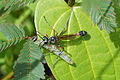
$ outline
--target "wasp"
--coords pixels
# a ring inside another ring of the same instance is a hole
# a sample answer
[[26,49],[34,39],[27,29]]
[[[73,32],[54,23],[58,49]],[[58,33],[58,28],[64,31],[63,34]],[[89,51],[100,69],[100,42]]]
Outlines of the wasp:
[[[66,62],[70,64],[73,64],[73,62],[69,56],[63,51],[59,50],[57,46],[55,45],[50,44],[46,44],[46,41],[47,37],[42,39],[46,39],[44,40],[39,40],[38,41],[37,36],[34,36],[30,39],[32,39],[32,42],[33,40],[36,45],[37,43],[37,45],[42,47],[48,50],[58,56],[56,59],[59,57],[61,58]],[[55,60],[55,62],[54,65],[56,62]]]

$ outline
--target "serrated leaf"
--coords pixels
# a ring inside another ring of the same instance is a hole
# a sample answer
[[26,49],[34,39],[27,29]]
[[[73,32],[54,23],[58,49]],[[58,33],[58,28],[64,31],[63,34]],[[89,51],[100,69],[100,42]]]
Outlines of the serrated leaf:
[[[120,67],[119,69],[120,63],[119,64],[120,58],[120,47],[120,33],[111,33],[110,35],[103,31],[101,31],[94,25],[92,25],[92,23],[89,16],[88,16],[82,11],[80,7],[78,7],[74,6],[70,17],[70,21],[68,25],[68,29],[66,33],[64,34],[72,34],[77,32],[81,30],[84,30],[88,32],[88,34],[87,36],[78,38],[74,40],[68,41],[60,42],[61,44],[70,55],[72,55],[72,60],[74,61],[75,65],[70,65],[60,59],[56,64],[55,68],[53,70],[53,64],[56,57],[55,55],[51,54],[48,56],[46,56],[46,59],[49,66],[56,79],[57,80],[119,80],[120,78]],[[44,19],[43,16],[47,16],[46,17],[50,25],[52,25],[58,33],[63,29],[65,25],[69,15],[71,8],[62,0],[51,0],[53,1],[47,0],[40,0],[38,4],[37,5],[35,15],[35,23],[37,31],[38,31],[43,34],[48,34],[48,36],[54,35],[52,33],[52,31],[47,24],[46,24]]]
[[40,80],[40,78],[44,79],[45,78],[44,75],[45,74],[44,71],[44,67],[42,63],[41,62],[43,58],[42,52],[41,51],[39,47],[31,41],[29,39],[24,45],[23,49],[20,51],[20,54],[14,66],[14,76],[15,76],[14,80],[27,80],[25,79],[30,80]]
[[112,3],[113,5],[113,3],[109,1],[97,1],[95,5],[92,6],[90,11],[91,19],[93,23],[94,24],[98,25],[98,26],[100,29],[104,29],[106,32],[111,33],[109,32],[114,32],[114,29],[112,28],[117,27],[116,20],[116,18],[114,10]]
[[0,8],[1,14],[6,13],[4,12],[9,12],[13,10],[15,10],[22,7],[26,6],[26,5],[34,2],[36,0],[5,0],[7,1],[3,0],[0,0]]
[[[0,48],[0,52],[9,47],[12,45],[14,45],[24,39],[25,35],[25,33],[23,30],[22,32],[19,26],[19,28],[16,26],[12,24],[0,24],[0,37],[1,45],[0,43],[1,47]],[[22,27],[21,26],[21,28],[22,28]]]

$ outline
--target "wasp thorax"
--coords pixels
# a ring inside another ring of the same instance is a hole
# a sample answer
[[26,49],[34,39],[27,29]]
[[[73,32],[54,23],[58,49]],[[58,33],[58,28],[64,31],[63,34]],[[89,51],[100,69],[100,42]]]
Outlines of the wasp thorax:
[[51,37],[50,38],[50,42],[52,43],[56,43],[56,38],[57,37],[53,36]]
[[43,38],[43,41],[46,45],[48,43],[48,39],[45,35]]

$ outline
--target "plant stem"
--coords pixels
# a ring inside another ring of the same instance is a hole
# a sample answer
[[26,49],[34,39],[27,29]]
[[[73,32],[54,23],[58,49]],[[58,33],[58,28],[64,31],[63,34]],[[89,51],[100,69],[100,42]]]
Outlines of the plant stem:
[[14,72],[11,72],[1,80],[9,80],[11,77],[12,79],[13,73]]

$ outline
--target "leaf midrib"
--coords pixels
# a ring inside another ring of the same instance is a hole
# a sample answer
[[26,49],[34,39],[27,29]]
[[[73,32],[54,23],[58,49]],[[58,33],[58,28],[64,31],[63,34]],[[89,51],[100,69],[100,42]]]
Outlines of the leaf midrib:
[[[86,49],[86,52],[88,56],[91,67],[94,79],[95,80],[96,80],[95,74],[92,64],[93,66],[92,61],[90,57],[90,55],[85,42],[83,42]],[[80,30],[81,30],[80,26],[81,26],[79,22],[78,23],[79,20],[76,14],[75,15],[75,16],[77,20]],[[74,7],[73,11],[76,13],[76,9]]]

